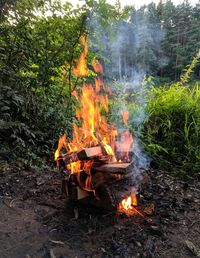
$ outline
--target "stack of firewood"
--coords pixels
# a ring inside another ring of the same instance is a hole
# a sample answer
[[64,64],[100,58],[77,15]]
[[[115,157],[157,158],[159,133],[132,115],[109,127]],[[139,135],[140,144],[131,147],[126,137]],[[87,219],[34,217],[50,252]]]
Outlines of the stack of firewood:
[[[109,209],[116,209],[119,203],[125,198],[131,195],[136,189],[136,184],[135,180],[137,172],[135,168],[133,158],[131,153],[116,152],[117,158],[120,158],[120,162],[113,161],[113,157],[107,154],[102,146],[96,146],[94,147],[86,148],[78,152],[68,152],[58,157],[57,161],[59,166],[65,174],[66,176],[63,182],[63,190],[70,200],[78,200],[85,203],[92,204]],[[84,162],[90,162],[90,168],[89,172],[83,169],[75,173],[71,173],[69,164],[76,161]],[[126,162],[122,162],[124,157]]]

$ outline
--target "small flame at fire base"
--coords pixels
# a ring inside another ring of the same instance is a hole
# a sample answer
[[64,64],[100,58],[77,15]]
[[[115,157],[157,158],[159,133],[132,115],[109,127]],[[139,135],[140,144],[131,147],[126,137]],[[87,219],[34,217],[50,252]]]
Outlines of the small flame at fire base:
[[137,214],[142,215],[141,213],[134,208],[134,206],[137,206],[137,196],[134,194],[132,194],[132,195],[122,200],[118,206],[118,212],[127,214],[131,213],[132,214]]

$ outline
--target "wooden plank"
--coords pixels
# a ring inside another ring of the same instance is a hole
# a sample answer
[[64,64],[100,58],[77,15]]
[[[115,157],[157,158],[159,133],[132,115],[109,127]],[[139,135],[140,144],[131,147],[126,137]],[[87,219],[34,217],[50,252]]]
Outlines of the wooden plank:
[[62,168],[62,166],[63,161],[65,165],[67,165],[71,163],[71,162],[75,162],[79,160],[86,160],[94,158],[102,154],[102,150],[101,146],[97,146],[95,147],[87,148],[80,150],[82,151],[77,152],[77,151],[65,153],[58,157],[57,162]]
[[133,169],[133,163],[118,163],[114,162],[116,163],[112,163],[104,164],[99,166],[95,166],[95,162],[93,166],[92,165],[92,170],[95,171],[99,171],[107,173],[127,173],[132,171]]
[[121,160],[123,162],[131,162],[133,159],[133,154],[135,153],[131,152],[120,151],[122,150],[116,152],[116,156],[117,160]]
[[102,154],[102,150],[101,146],[98,146],[94,147],[86,148],[82,150],[77,153],[77,156],[79,160],[84,160],[93,158]]

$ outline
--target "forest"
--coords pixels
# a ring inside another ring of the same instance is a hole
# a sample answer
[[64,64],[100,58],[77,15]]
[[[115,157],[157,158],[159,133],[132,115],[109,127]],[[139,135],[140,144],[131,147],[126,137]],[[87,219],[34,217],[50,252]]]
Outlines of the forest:
[[4,258],[132,258],[143,257],[147,258],[200,257],[200,222],[199,218],[200,204],[200,24],[200,1],[194,5],[186,0],[176,6],[171,0],[161,1],[157,4],[151,3],[137,8],[133,5],[122,6],[120,0],[116,0],[115,5],[108,4],[106,0],[87,0],[76,5],[72,1],[50,0],[2,0],[0,4],[0,184],[0,257]]

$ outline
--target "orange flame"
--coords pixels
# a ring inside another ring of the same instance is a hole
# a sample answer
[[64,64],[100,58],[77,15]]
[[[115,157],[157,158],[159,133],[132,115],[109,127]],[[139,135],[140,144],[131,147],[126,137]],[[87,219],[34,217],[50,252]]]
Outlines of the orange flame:
[[137,198],[135,194],[132,195],[122,200],[119,205],[119,209],[120,211],[127,210],[132,210],[133,208],[133,206],[137,206]]
[[122,133],[120,141],[116,143],[117,149],[122,152],[128,153],[130,150],[131,146],[133,142],[133,137],[131,133],[127,130],[123,133]]
[[[62,136],[59,140],[58,148],[55,153],[55,160],[58,158],[63,147],[65,148],[67,152],[77,152],[85,148],[97,146],[99,145],[103,147],[106,153],[102,154],[103,155],[109,156],[108,162],[116,161],[114,150],[116,147],[123,150],[124,149],[128,154],[128,152],[133,141],[132,135],[127,130],[122,136],[120,142],[116,145],[115,139],[118,133],[113,125],[108,124],[107,119],[107,115],[109,110],[108,105],[108,96],[102,93],[111,93],[109,87],[104,84],[102,80],[103,68],[99,62],[96,60],[92,62],[94,70],[98,75],[95,79],[95,85],[89,84],[83,84],[81,92],[73,91],[72,94],[76,99],[80,106],[76,110],[75,114],[80,126],[74,123],[73,124],[73,130],[72,141],[67,141],[66,136]],[[83,188],[92,191],[91,176],[90,172],[92,164],[91,160],[89,161],[79,161],[71,160],[70,164],[66,165],[67,170],[72,174],[75,173],[79,173],[78,176],[80,175],[80,171],[84,171],[87,175]],[[88,70],[86,62],[86,56],[88,51],[88,47],[84,35],[81,38],[84,48],[76,67],[72,71],[78,76],[88,76]],[[124,112],[124,123],[127,124],[128,120],[128,112]]]
[[54,155],[54,158],[56,161],[59,156],[59,154],[61,150],[63,147],[63,145],[66,149],[67,148],[66,143],[66,135],[65,134],[59,138],[58,147]]
[[129,113],[128,111],[124,111],[122,114],[123,118],[123,121],[125,125],[128,125]]
[[96,60],[93,60],[92,63],[94,69],[96,73],[101,74],[103,74],[103,68],[101,64]]
[[84,49],[79,59],[76,67],[74,68],[73,69],[74,75],[75,73],[78,77],[81,76],[87,76],[88,74],[88,70],[86,61],[85,57],[86,58],[88,51],[88,46],[86,41],[85,36],[82,35],[81,39],[83,46],[84,44]]

